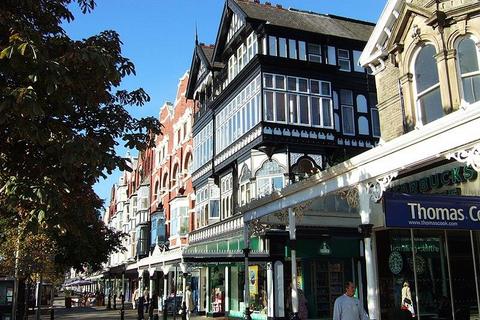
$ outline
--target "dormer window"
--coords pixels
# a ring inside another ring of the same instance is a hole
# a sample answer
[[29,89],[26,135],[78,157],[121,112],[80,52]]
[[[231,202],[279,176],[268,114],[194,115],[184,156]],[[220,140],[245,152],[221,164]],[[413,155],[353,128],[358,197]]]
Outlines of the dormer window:
[[417,110],[417,122],[424,125],[444,116],[445,114],[442,105],[437,65],[435,57],[436,52],[434,46],[431,44],[427,44],[420,48],[414,61],[414,76],[415,98]]
[[458,44],[457,51],[459,74],[461,78],[462,97],[465,102],[469,103],[473,103],[480,100],[480,79],[479,56],[480,58],[479,50],[472,38],[463,38]]

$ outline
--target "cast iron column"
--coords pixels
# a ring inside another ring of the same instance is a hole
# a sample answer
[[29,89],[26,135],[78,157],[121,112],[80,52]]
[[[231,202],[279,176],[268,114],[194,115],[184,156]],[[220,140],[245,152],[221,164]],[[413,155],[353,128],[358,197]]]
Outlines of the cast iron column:
[[371,320],[379,319],[380,315],[379,313],[380,309],[379,298],[378,284],[377,282],[378,276],[376,267],[375,240],[372,236],[372,230],[373,224],[370,223],[371,219],[370,196],[367,186],[363,184],[358,184],[359,212],[362,224],[359,226],[359,230],[364,238],[364,247],[366,271],[367,289],[367,303],[369,316]]
[[296,253],[296,231],[295,212],[292,208],[288,208],[289,226],[290,243],[291,257],[291,295],[292,313],[291,320],[299,320],[298,313],[298,303],[297,280],[297,276]]
[[244,279],[245,283],[244,284],[244,301],[245,307],[244,316],[245,320],[251,320],[251,314],[249,302],[250,293],[249,292],[249,274],[248,276],[249,256],[250,251],[249,244],[249,226],[248,224],[244,224],[244,244],[245,248],[243,249],[245,262],[244,261],[245,266]]

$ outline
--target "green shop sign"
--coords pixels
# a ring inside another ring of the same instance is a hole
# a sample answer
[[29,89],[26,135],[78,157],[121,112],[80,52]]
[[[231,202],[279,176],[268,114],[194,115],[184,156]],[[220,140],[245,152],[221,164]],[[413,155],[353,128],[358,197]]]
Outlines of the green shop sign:
[[[426,193],[437,190],[443,187],[458,185],[469,181],[473,181],[477,179],[477,172],[470,166],[459,166],[442,172],[433,174],[411,182],[406,183],[393,187],[391,191],[399,193],[417,194],[418,193]],[[457,193],[455,189],[453,193]],[[452,193],[447,191],[445,192]]]
[[[431,238],[427,239],[423,238],[424,239],[415,239],[415,247],[417,253],[436,253],[440,252],[440,239],[436,238]],[[412,251],[411,240],[410,238],[393,238],[391,246],[391,251],[394,251],[404,253],[408,253]]]

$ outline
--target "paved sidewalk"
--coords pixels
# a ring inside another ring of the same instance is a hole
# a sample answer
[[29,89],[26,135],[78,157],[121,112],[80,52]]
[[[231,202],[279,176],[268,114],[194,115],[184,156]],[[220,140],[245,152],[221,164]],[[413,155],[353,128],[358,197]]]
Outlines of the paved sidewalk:
[[[74,307],[69,309],[65,308],[55,308],[54,320],[71,320],[75,319],[84,320],[90,319],[93,320],[97,319],[108,320],[120,320],[120,310],[108,310],[104,307]],[[137,320],[137,310],[129,309],[125,311],[125,315],[124,320]],[[206,319],[204,316],[191,316],[190,319],[195,320]],[[48,314],[42,315],[41,320],[49,320],[51,316]],[[176,316],[176,320],[181,320],[181,315]],[[173,316],[169,316],[167,320],[174,320]],[[30,315],[29,319],[34,319],[34,315]],[[161,314],[158,319],[162,320]]]
[[[108,310],[104,307],[75,307],[71,308],[54,308],[54,319],[58,320],[79,319],[103,319],[108,320],[120,319],[120,310]],[[125,310],[125,320],[137,320],[137,315],[136,310],[130,310]],[[51,315],[46,314],[41,317],[42,320],[49,320]]]

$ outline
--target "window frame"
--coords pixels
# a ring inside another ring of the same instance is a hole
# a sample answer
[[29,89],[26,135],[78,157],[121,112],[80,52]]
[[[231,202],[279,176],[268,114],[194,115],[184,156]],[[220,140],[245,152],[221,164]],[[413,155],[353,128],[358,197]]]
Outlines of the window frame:
[[[355,136],[356,129],[355,122],[355,115],[354,106],[350,105],[341,104],[341,109],[342,115],[341,119],[342,127],[342,131],[343,135],[351,136]],[[345,109],[349,109],[351,110],[352,120],[352,126],[353,132],[351,133],[345,131],[345,124],[346,114]]]
[[[370,110],[370,117],[372,129],[371,131],[371,135],[374,137],[380,138],[381,136],[380,118],[379,116],[378,107],[371,107]],[[376,118],[378,123],[378,126],[375,125],[375,119],[374,114],[376,114]],[[378,128],[378,135],[374,134],[376,133],[376,128]]]
[[432,46],[437,54],[437,49],[433,43],[427,42],[417,47],[413,56],[410,64],[411,72],[413,76],[412,82],[414,102],[416,121],[416,126],[420,127],[439,119],[436,119],[427,123],[423,123],[422,118],[423,116],[422,111],[422,107],[420,104],[420,99],[428,94],[433,92],[438,89],[440,97],[440,106],[442,101],[441,97],[440,76],[438,72],[438,67],[436,59],[434,58],[435,65],[438,79],[437,83],[427,88],[420,92],[418,92],[416,77],[416,72],[415,68],[418,56],[423,49],[428,46]]
[[[351,64],[351,59],[350,50],[346,49],[337,48],[337,57],[339,69],[341,71],[347,72],[351,72],[352,71]],[[344,62],[348,62],[348,69],[344,69],[340,63],[341,61]],[[347,57],[341,57],[341,52],[347,53]]]
[[[307,43],[308,59],[308,61],[316,63],[321,63],[323,62],[322,57],[322,47],[320,44],[316,43],[309,43],[311,42]],[[320,53],[311,53],[311,46],[313,47],[317,47],[319,52]],[[318,58],[318,61],[312,60],[312,58]]]
[[[472,34],[468,34],[463,36],[456,40],[455,44],[456,54],[456,63],[458,79],[458,85],[460,90],[462,104],[470,105],[471,104],[478,103],[480,100],[480,93],[477,100],[473,102],[468,102],[465,98],[465,92],[463,83],[465,78],[469,78],[477,76],[480,76],[480,49],[477,44],[479,43],[476,38]],[[473,72],[469,72],[462,75],[461,65],[460,67],[459,47],[460,43],[465,40],[469,40],[473,42],[477,59],[477,64],[478,70]]]

